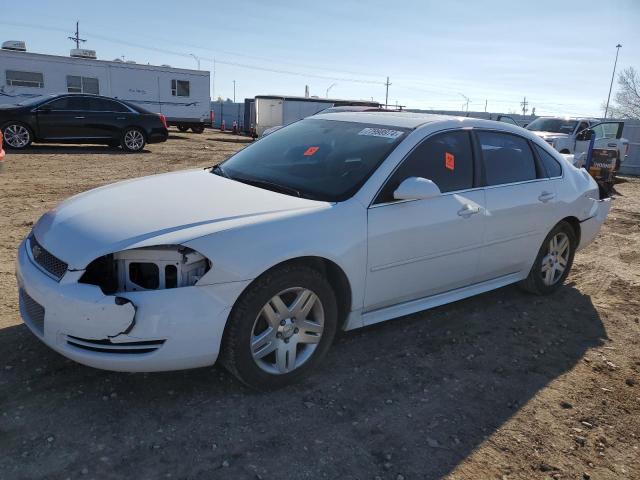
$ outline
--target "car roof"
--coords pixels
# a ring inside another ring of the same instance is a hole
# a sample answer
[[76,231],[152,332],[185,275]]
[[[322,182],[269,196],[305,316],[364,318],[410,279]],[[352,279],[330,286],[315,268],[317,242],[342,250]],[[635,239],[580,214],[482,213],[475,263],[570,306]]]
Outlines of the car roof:
[[425,114],[409,112],[369,111],[360,112],[348,111],[346,112],[339,112],[319,113],[313,116],[313,118],[359,123],[364,123],[392,127],[406,128],[413,129],[425,124],[437,122],[450,121],[457,118],[463,121],[466,117],[457,117],[433,114]]

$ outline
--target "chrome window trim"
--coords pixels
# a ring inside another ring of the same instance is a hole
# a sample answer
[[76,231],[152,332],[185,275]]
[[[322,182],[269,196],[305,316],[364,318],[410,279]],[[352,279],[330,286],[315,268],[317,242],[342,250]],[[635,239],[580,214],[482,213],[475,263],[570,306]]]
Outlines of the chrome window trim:
[[[56,110],[52,109],[51,112],[71,112],[94,113],[112,113],[116,114],[133,113],[140,114],[135,110],[117,99],[109,98],[103,98],[106,100],[112,101],[126,108],[129,112],[115,111],[89,110]],[[89,98],[84,94],[69,94],[67,95],[63,95],[49,100],[35,107],[30,111],[33,113],[37,113],[38,109],[39,109],[59,99],[64,98],[79,96],[83,96],[83,98]]]

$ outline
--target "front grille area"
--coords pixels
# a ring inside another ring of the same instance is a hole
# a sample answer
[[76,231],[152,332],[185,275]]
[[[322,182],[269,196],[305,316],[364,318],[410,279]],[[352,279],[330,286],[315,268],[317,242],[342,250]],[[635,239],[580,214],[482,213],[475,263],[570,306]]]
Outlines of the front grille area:
[[165,340],[151,340],[119,343],[115,343],[108,339],[101,340],[89,339],[85,339],[69,335],[66,336],[67,343],[73,347],[89,351],[113,354],[141,354],[153,352],[157,350],[164,344]]
[[68,264],[59,259],[42,247],[36,239],[34,235],[29,236],[29,245],[31,252],[33,258],[38,265],[52,276],[58,281],[59,281],[68,269]]
[[20,289],[19,294],[20,309],[25,321],[42,335],[44,335],[44,325],[45,309],[28,295],[23,289]]

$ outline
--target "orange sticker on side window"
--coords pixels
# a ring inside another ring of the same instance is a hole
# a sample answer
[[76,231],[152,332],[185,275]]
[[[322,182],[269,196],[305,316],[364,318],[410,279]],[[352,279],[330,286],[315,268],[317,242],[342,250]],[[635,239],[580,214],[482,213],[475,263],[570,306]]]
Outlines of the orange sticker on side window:
[[445,152],[445,167],[450,170],[454,170],[455,168],[455,156],[449,152]]
[[310,156],[315,154],[319,149],[319,147],[315,146],[311,146],[304,152],[304,156]]

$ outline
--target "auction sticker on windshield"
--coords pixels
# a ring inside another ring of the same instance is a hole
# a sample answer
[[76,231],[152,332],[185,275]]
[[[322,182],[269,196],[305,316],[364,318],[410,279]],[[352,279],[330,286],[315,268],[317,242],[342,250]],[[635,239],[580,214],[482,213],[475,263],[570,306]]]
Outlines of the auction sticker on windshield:
[[365,128],[358,133],[358,135],[371,136],[395,139],[401,136],[403,133],[402,131],[386,129],[384,128],[372,128],[368,127],[370,128]]

